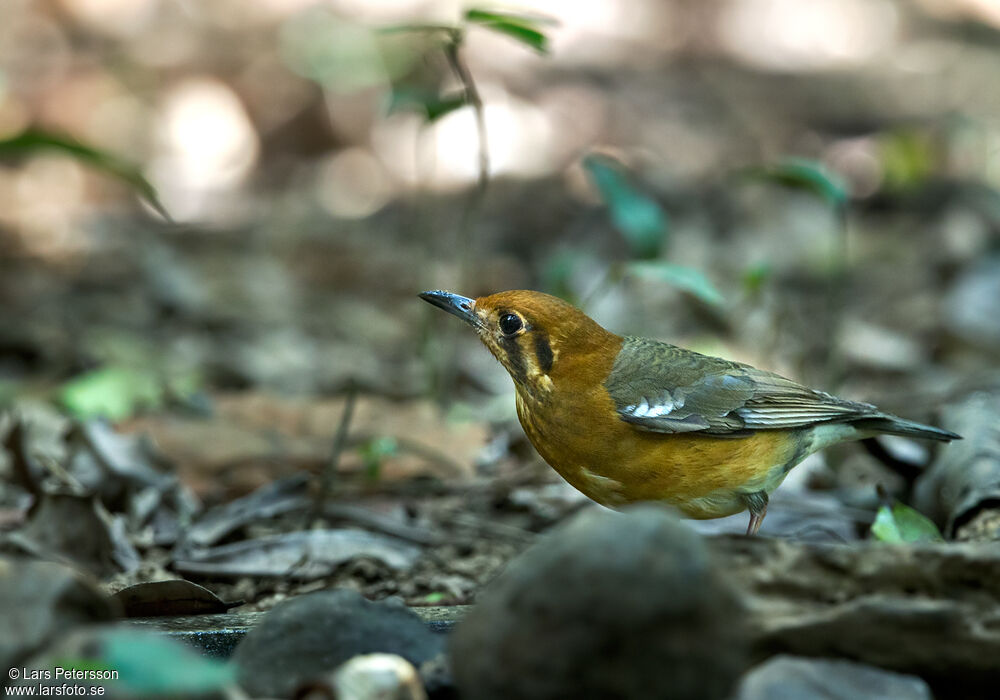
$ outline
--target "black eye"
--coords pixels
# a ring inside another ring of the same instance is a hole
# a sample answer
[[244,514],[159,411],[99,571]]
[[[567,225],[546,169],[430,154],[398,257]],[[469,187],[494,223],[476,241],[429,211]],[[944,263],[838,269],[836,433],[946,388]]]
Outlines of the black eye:
[[510,336],[515,334],[523,328],[523,324],[521,318],[515,314],[511,313],[506,313],[501,316],[499,320],[499,325],[501,332],[505,335]]

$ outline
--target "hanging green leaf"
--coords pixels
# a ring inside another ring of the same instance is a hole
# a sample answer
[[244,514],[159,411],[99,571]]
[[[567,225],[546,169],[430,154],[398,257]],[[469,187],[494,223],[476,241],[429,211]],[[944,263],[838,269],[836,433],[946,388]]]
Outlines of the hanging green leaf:
[[162,204],[155,189],[142,174],[138,167],[106,151],[86,145],[68,136],[40,129],[30,128],[11,138],[0,140],[0,160],[34,154],[45,151],[51,151],[64,154],[88,166],[118,179],[131,187],[154,209],[165,219],[170,222],[171,218]]
[[609,157],[593,154],[586,157],[583,163],[609,209],[609,214],[613,224],[625,238],[633,258],[648,259],[657,257],[662,249],[668,231],[668,218],[659,203],[632,185],[622,165]]
[[398,87],[393,89],[388,110],[390,114],[405,110],[417,111],[423,114],[427,123],[431,123],[451,112],[469,104],[465,92],[452,95],[440,95],[432,91],[421,90],[417,88]]
[[696,269],[661,261],[635,261],[627,264],[626,269],[627,273],[634,276],[663,281],[693,295],[707,304],[719,307],[724,306],[724,298],[711,283],[704,274]]
[[878,541],[890,543],[940,542],[945,541],[935,524],[928,518],[916,510],[897,501],[892,506],[882,505],[879,509],[871,528],[872,535]]
[[377,33],[386,35],[411,33],[434,34],[442,34],[456,36],[460,35],[462,31],[461,27],[444,24],[414,23],[403,23],[401,24],[383,26],[376,29]]
[[845,205],[849,196],[848,184],[837,174],[830,171],[820,162],[804,158],[790,157],[772,165],[761,168],[753,168],[745,172],[750,176],[768,180],[792,188],[808,191],[822,198],[832,206],[839,208]]
[[542,30],[541,25],[554,23],[551,19],[541,17],[488,10],[477,8],[469,8],[465,15],[465,20],[492,30],[510,37],[541,53],[548,53],[548,38]]
[[294,72],[321,85],[327,90],[342,94],[349,94],[385,85],[387,81],[397,80],[411,73],[422,53],[421,46],[403,37],[391,38],[385,35],[403,31],[405,27],[393,27],[390,31],[374,29],[341,16],[330,8],[317,3],[292,17],[281,26],[278,47],[283,61]]

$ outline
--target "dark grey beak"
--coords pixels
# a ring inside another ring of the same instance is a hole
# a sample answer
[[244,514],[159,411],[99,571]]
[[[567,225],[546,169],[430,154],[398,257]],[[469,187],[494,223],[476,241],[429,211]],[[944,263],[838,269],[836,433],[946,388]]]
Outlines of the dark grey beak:
[[434,290],[420,293],[419,297],[431,304],[456,316],[476,327],[480,326],[480,321],[473,311],[475,304],[473,299],[442,290]]

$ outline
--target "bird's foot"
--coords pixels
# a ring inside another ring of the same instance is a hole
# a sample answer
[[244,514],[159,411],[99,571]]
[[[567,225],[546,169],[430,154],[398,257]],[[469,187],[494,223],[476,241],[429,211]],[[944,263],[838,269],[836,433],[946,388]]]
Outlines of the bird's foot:
[[757,535],[762,524],[767,511],[768,500],[768,494],[764,491],[758,491],[744,495],[750,514],[750,518],[746,534],[748,536]]

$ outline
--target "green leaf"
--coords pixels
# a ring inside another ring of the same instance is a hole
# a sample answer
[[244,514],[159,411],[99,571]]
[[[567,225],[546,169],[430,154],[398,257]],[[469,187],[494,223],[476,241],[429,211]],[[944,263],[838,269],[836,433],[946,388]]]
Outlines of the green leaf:
[[431,123],[445,115],[468,104],[467,96],[464,92],[448,96],[443,96],[431,91],[425,91],[414,88],[401,87],[393,90],[388,110],[390,114],[405,110],[413,110],[423,113],[427,123]]
[[912,129],[901,129],[883,134],[879,139],[880,152],[884,174],[884,181],[887,188],[899,190],[921,184],[929,178],[933,172],[935,159],[933,144],[928,135]]
[[658,280],[668,283],[693,295],[702,301],[710,305],[720,307],[724,305],[724,299],[704,274],[693,268],[660,261],[636,261],[628,264],[626,268],[627,273],[634,276]]
[[339,16],[329,8],[315,5],[285,21],[280,31],[279,49],[283,60],[291,70],[322,85],[326,89],[342,94],[347,94],[382,86],[411,72],[421,53],[412,42],[401,37],[387,37],[393,32],[377,31]]
[[584,159],[583,164],[608,207],[610,217],[614,226],[624,237],[629,246],[632,257],[642,259],[654,258],[658,256],[666,238],[668,227],[668,218],[659,203],[633,186],[620,163],[608,157],[591,154]]
[[138,167],[106,151],[82,143],[68,136],[49,131],[32,128],[8,139],[0,140],[0,159],[36,154],[43,151],[52,151],[64,154],[86,165],[111,176],[127,184],[165,219],[171,222],[171,218],[162,204],[155,189],[142,174]]
[[158,636],[130,631],[114,631],[105,638],[102,645],[103,659],[111,669],[118,671],[120,683],[134,694],[141,696],[168,695],[174,696],[202,694],[220,690],[236,681],[235,667],[205,657],[180,643]]
[[465,20],[492,30],[510,37],[541,53],[548,53],[548,38],[542,30],[540,25],[554,23],[552,19],[535,16],[494,11],[477,8],[469,8],[465,15]]
[[892,506],[882,505],[879,509],[870,531],[876,540],[883,542],[892,543],[941,542],[945,540],[935,524],[928,518],[916,510],[897,501]]
[[830,205],[838,208],[845,205],[849,196],[848,184],[838,175],[830,171],[820,162],[804,158],[790,157],[764,168],[755,168],[748,171],[749,175],[772,181],[784,186],[809,191],[827,201]]
[[359,447],[359,452],[364,463],[366,476],[373,481],[379,479],[383,460],[399,453],[399,447],[396,439],[390,436],[384,436],[371,439]]
[[449,597],[447,594],[442,592],[434,592],[424,596],[423,601],[424,602],[430,605],[434,605],[440,603]]
[[744,271],[742,280],[744,288],[749,294],[758,294],[763,287],[767,280],[771,278],[773,271],[769,263],[765,262],[758,262],[747,267]]
[[382,34],[421,33],[429,34],[440,33],[455,36],[461,34],[462,29],[456,26],[443,24],[415,23],[404,23],[402,24],[390,25],[377,28],[377,33]]
[[118,421],[129,417],[141,408],[155,408],[163,402],[164,388],[158,378],[152,374],[120,366],[107,366],[78,376],[63,385],[59,393],[59,399],[71,414],[79,418],[104,417],[111,421]]

